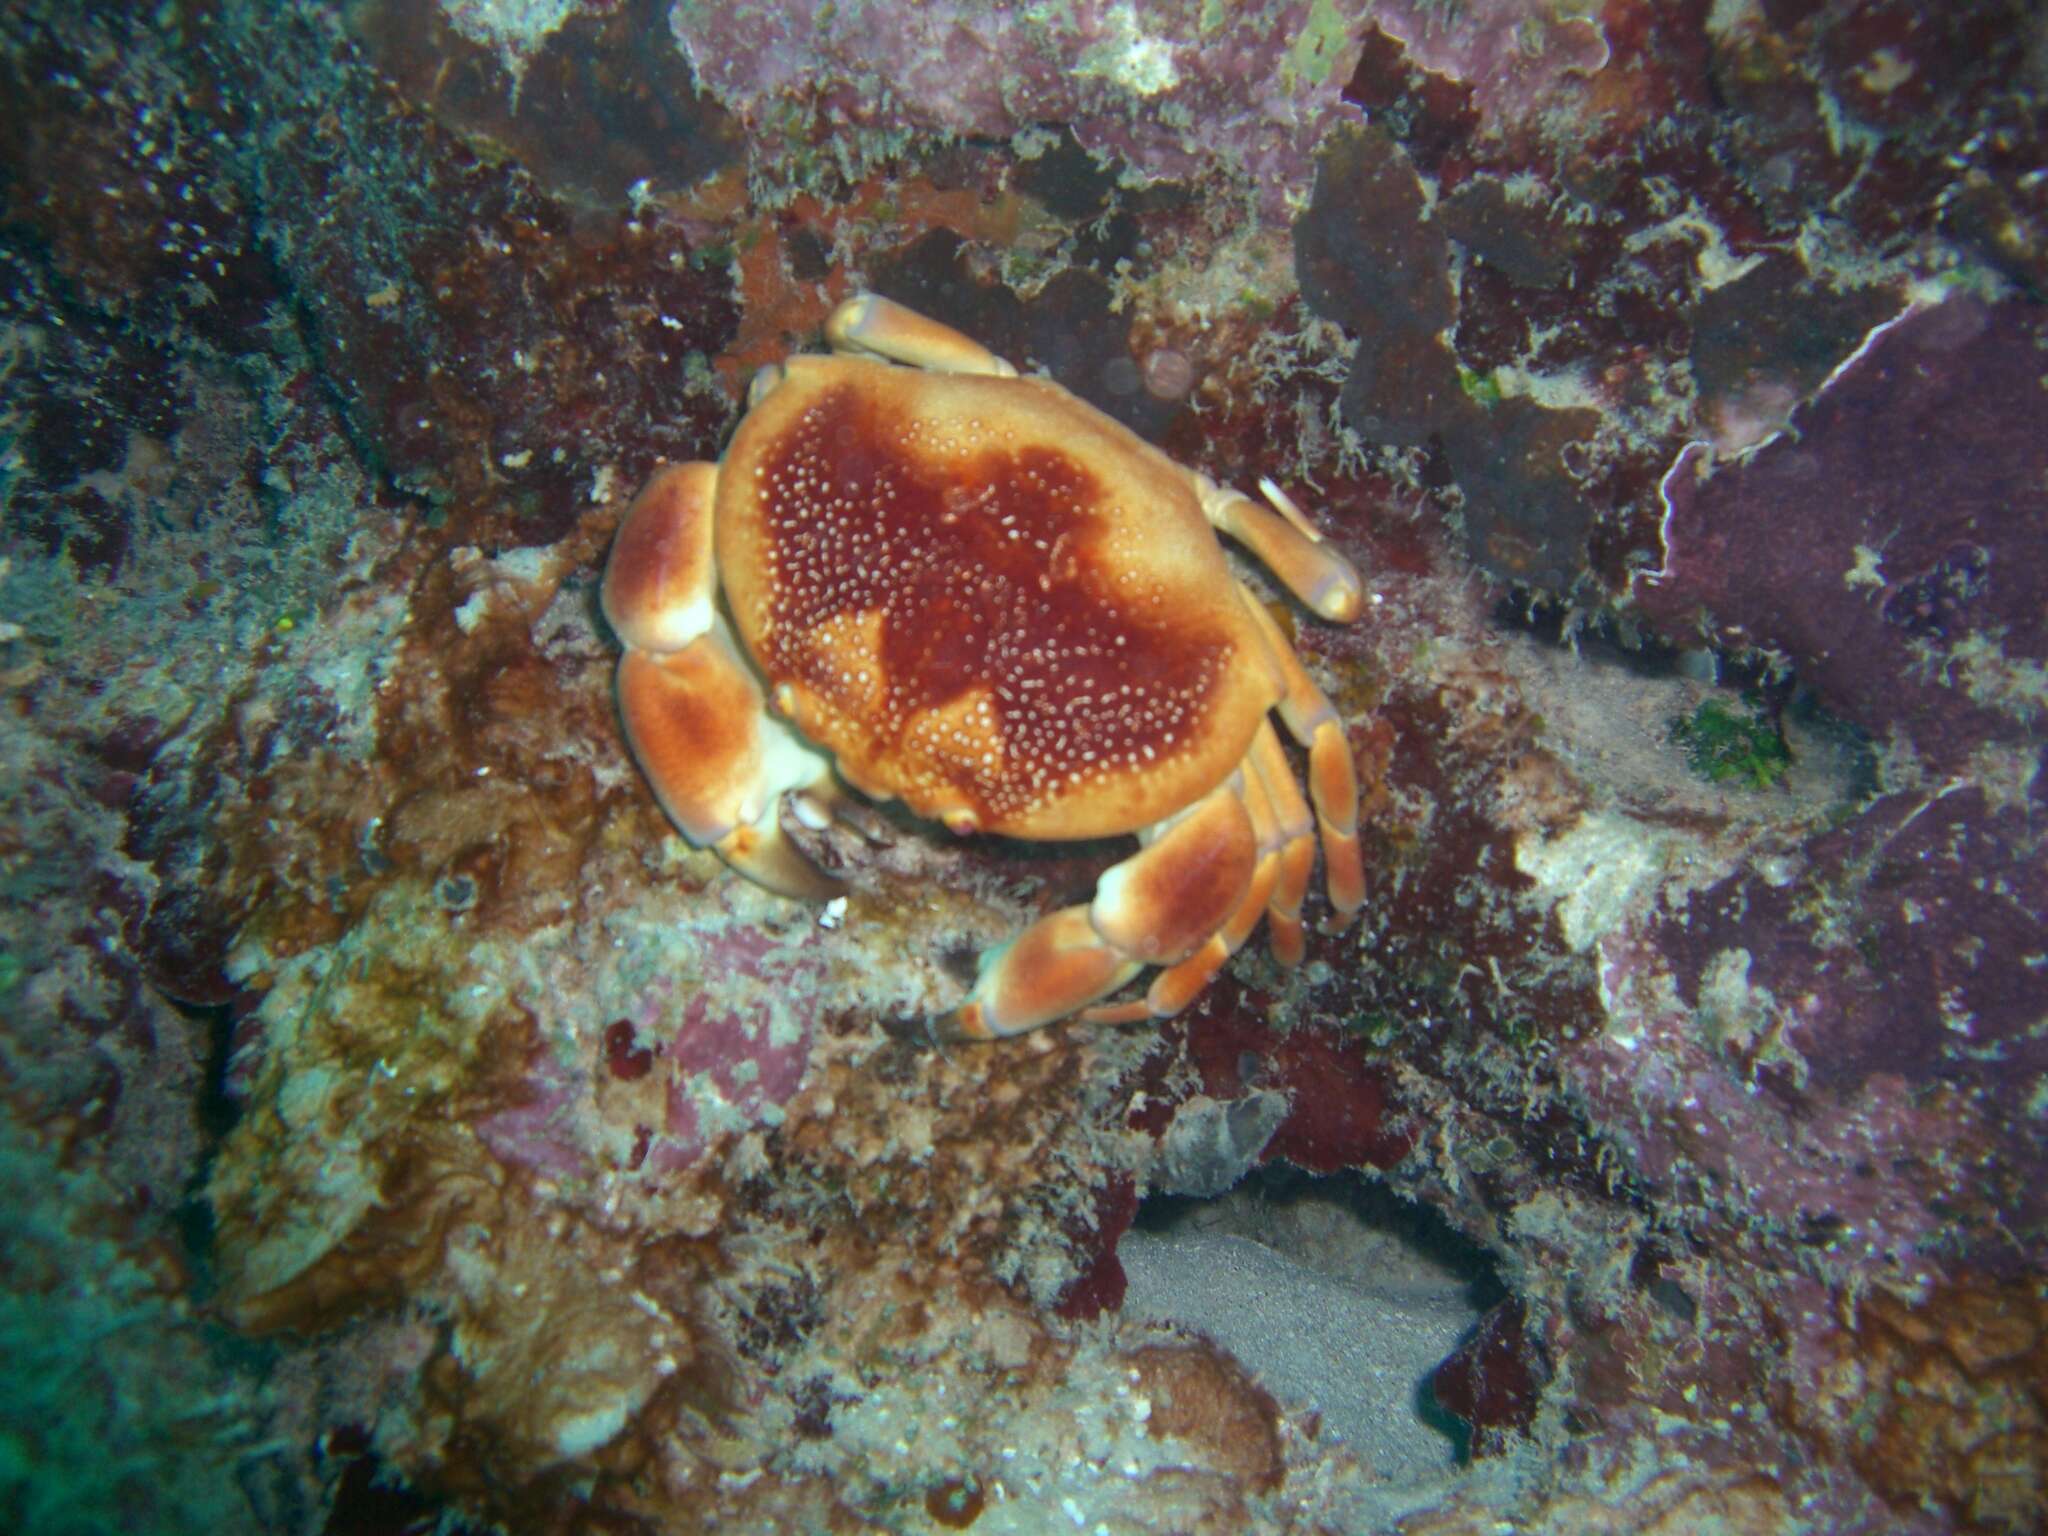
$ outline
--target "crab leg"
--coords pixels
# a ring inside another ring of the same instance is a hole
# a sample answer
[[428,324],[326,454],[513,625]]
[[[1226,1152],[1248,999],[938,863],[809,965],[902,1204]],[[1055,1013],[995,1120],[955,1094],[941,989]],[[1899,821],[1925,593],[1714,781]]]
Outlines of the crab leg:
[[864,294],[846,300],[835,309],[825,324],[826,336],[834,352],[871,355],[935,371],[1015,378],[1015,367],[952,328],[878,295]]
[[1244,944],[1273,901],[1276,887],[1282,875],[1284,846],[1272,803],[1258,774],[1249,772],[1245,777],[1245,800],[1259,841],[1260,857],[1251,882],[1238,908],[1221,931],[1228,954],[1235,954]]
[[1355,765],[1341,719],[1307,672],[1273,619],[1247,591],[1243,602],[1267,636],[1283,674],[1287,690],[1278,707],[1291,735],[1309,751],[1309,788],[1320,835],[1335,931],[1343,931],[1364,902],[1363,863],[1356,835],[1359,793]]
[[1168,1018],[1178,1014],[1203,991],[1230,958],[1231,950],[1226,939],[1219,933],[1212,936],[1200,951],[1179,964],[1164,971],[1152,981],[1145,999],[1148,1016],[1155,1018]]
[[1025,1031],[1077,1011],[1124,985],[1146,964],[1167,965],[1145,1002],[1091,1012],[1090,1018],[1133,1018],[1179,1010],[1229,956],[1218,933],[1238,913],[1257,873],[1260,849],[1236,777],[1148,835],[1145,847],[1104,874],[1090,907],[1067,907],[1035,923],[1016,939],[985,954],[975,986],[961,1006],[938,1022],[942,1036],[981,1039]]
[[1143,968],[1100,941],[1090,924],[1087,908],[1076,904],[1052,913],[1007,942],[982,953],[976,984],[961,1005],[936,1021],[933,1032],[941,1039],[984,1040],[1021,1033],[1058,1019],[1121,987]]
[[1205,517],[1214,526],[1248,549],[1303,603],[1322,618],[1343,624],[1354,621],[1363,609],[1363,583],[1350,561],[1330,546],[1296,506],[1270,479],[1262,479],[1259,486],[1274,510],[1259,505],[1237,490],[1218,486],[1206,476],[1191,472]]
[[1249,773],[1243,776],[1243,802],[1254,832],[1257,858],[1251,878],[1235,911],[1195,952],[1156,976],[1144,997],[1117,1004],[1097,1005],[1078,1015],[1084,1022],[1119,1024],[1173,1016],[1187,1006],[1249,937],[1271,901],[1280,870],[1281,845],[1277,823],[1259,777]]
[[714,466],[694,462],[664,470],[637,496],[616,538],[602,589],[603,611],[625,644],[617,679],[619,705],[631,751],[670,819],[693,845],[714,847],[729,865],[756,882],[788,896],[824,900],[841,890],[784,837],[777,814],[783,792],[830,782],[831,762],[767,712],[761,687],[735,646],[715,605],[711,542]]
[[1256,836],[1239,788],[1240,780],[1234,777],[1152,834],[1142,834],[1148,845],[1101,876],[1090,911],[1096,933],[1124,954],[1146,963],[1172,965],[1190,956],[1231,917],[1253,875],[1259,853]]
[[[1235,911],[1192,955],[1155,977],[1145,997],[1145,1013],[1156,1019],[1175,1016],[1192,1002],[1243,944],[1270,903],[1280,868],[1279,854],[1263,834],[1260,840],[1261,854]],[[1244,790],[1245,805],[1256,828],[1262,823],[1269,832],[1274,826],[1263,790],[1254,777],[1247,775]]]
[[1268,909],[1270,945],[1277,961],[1285,967],[1299,965],[1305,951],[1300,912],[1313,867],[1316,823],[1302,795],[1271,724],[1262,722],[1248,758],[1253,774],[1269,798],[1278,843],[1277,872]]

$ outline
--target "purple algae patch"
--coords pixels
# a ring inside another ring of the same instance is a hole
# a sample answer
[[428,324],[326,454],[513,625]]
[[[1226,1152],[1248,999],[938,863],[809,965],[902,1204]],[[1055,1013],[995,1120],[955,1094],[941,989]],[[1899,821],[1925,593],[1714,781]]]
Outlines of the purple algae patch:
[[1664,568],[1636,583],[1635,602],[1675,643],[1694,644],[1701,633],[1729,649],[1758,648],[1780,654],[1828,707],[1880,738],[1896,727],[1933,774],[1954,771],[1986,740],[2022,740],[2042,706],[2041,669],[2048,656],[2048,564],[2039,556],[2048,526],[2048,435],[2040,431],[2039,381],[2048,320],[2031,305],[1954,299],[1907,315],[1884,329],[1794,421],[1794,430],[1743,462],[1699,480],[1682,464],[1667,483]]

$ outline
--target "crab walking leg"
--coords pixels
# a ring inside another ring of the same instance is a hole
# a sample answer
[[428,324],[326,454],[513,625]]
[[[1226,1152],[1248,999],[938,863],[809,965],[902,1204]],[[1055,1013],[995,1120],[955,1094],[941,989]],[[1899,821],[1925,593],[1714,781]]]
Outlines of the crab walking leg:
[[955,330],[906,307],[872,294],[862,294],[842,302],[827,319],[825,328],[828,341],[835,352],[871,355],[940,372],[1016,377],[1014,366]]
[[1294,595],[1321,618],[1345,624],[1356,620],[1364,607],[1361,578],[1349,560],[1332,548],[1286,495],[1271,480],[1261,480],[1261,488],[1277,515],[1234,489],[1218,486],[1209,477],[1190,471],[1206,520],[1254,554]]
[[1328,893],[1334,912],[1330,931],[1340,932],[1347,928],[1365,901],[1363,863],[1357,836],[1358,785],[1350,744],[1340,720],[1304,672],[1298,674],[1313,694],[1314,703],[1292,709],[1284,702],[1281,711],[1293,734],[1309,748],[1310,796],[1315,808],[1325,865]]
[[1283,854],[1286,847],[1272,801],[1259,774],[1253,771],[1244,776],[1244,798],[1258,842],[1259,858],[1251,882],[1237,908],[1220,932],[1228,955],[1241,948],[1271,904],[1283,869]]
[[1355,765],[1341,719],[1301,663],[1270,614],[1247,591],[1244,603],[1268,638],[1285,680],[1286,692],[1278,707],[1291,735],[1309,751],[1309,787],[1325,861],[1329,896],[1334,912],[1332,931],[1344,930],[1364,902],[1364,875],[1357,837],[1358,789]]
[[1316,822],[1302,796],[1272,725],[1262,722],[1248,759],[1254,776],[1269,798],[1279,838],[1278,872],[1268,909],[1270,943],[1276,959],[1286,968],[1298,965],[1306,952],[1300,913],[1313,868]]
[[1140,834],[1144,847],[1102,875],[1089,911],[1096,933],[1126,956],[1150,964],[1173,965],[1195,952],[1232,916],[1251,881],[1258,857],[1257,839],[1241,793],[1241,776],[1237,774],[1170,821]]
[[1087,908],[1076,904],[1042,918],[1013,939],[982,954],[977,982],[963,1004],[935,1022],[935,1032],[941,1039],[982,1040],[1021,1033],[1063,1017],[1122,987],[1143,968],[1100,941],[1091,925]]
[[1260,855],[1235,913],[1191,955],[1157,975],[1143,997],[1122,1003],[1101,1005],[1087,1009],[1079,1016],[1084,1022],[1119,1024],[1172,1017],[1193,1001],[1248,938],[1269,905],[1279,873],[1279,853],[1266,834],[1274,824],[1261,803],[1263,796],[1256,782],[1247,777],[1245,788],[1246,806],[1259,837]]
[[[1188,966],[1176,986],[1186,991],[1167,1011],[1178,1011],[1228,956],[1218,933],[1237,912],[1257,872],[1259,850],[1252,821],[1240,794],[1241,778],[1234,778],[1170,820],[1141,834],[1145,846],[1102,876],[1092,905],[1064,909],[1036,923],[1016,940],[985,955],[975,986],[964,1004],[941,1021],[941,1031],[956,1037],[983,1038],[1020,1032],[1077,1011],[1124,985],[1148,963],[1168,966],[1153,989]],[[1147,1001],[1090,1012],[1089,1018],[1142,1018],[1160,1010],[1149,994]]]

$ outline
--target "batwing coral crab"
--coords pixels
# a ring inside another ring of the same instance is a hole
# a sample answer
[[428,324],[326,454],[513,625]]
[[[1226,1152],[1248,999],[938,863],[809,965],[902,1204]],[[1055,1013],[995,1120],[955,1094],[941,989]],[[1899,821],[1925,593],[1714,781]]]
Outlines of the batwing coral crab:
[[[972,991],[938,1026],[955,1039],[1011,1035],[1070,1015],[1117,1021],[1175,1014],[1195,996],[1265,916],[1276,957],[1292,965],[1303,953],[1301,910],[1319,834],[1338,923],[1363,902],[1354,763],[1339,719],[1268,612],[1234,576],[1212,529],[1230,534],[1321,618],[1348,623],[1361,611],[1360,578],[1270,481],[1262,486],[1272,510],[1183,467],[1051,381],[1026,376],[956,331],[874,295],[844,302],[826,324],[831,351],[762,370],[723,461],[665,467],[638,493],[614,542],[603,584],[603,609],[624,645],[617,692],[630,748],[675,826],[749,878],[789,896],[824,898],[837,888],[783,832],[780,803],[815,827],[844,810],[843,783],[966,833],[1064,841],[1136,833],[1140,850],[1102,875],[1091,903],[1058,910],[984,955]],[[1268,717],[1274,709],[1307,751],[1313,815]],[[1141,998],[1104,1002],[1149,965],[1162,968]]]

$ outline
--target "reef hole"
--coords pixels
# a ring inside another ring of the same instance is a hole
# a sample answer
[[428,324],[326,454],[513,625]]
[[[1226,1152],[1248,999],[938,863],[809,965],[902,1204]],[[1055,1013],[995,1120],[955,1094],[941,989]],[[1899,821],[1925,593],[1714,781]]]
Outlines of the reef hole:
[[1438,1405],[1430,1387],[1436,1369],[1508,1294],[1487,1251],[1456,1233],[1432,1208],[1404,1198],[1382,1181],[1353,1171],[1320,1177],[1277,1163],[1256,1170],[1214,1198],[1158,1195],[1145,1200],[1117,1251],[1128,1278],[1124,1319],[1166,1323],[1206,1334],[1253,1371],[1285,1403],[1317,1412],[1324,1432],[1351,1444],[1382,1473],[1399,1480],[1432,1477],[1466,1457],[1464,1428]]

